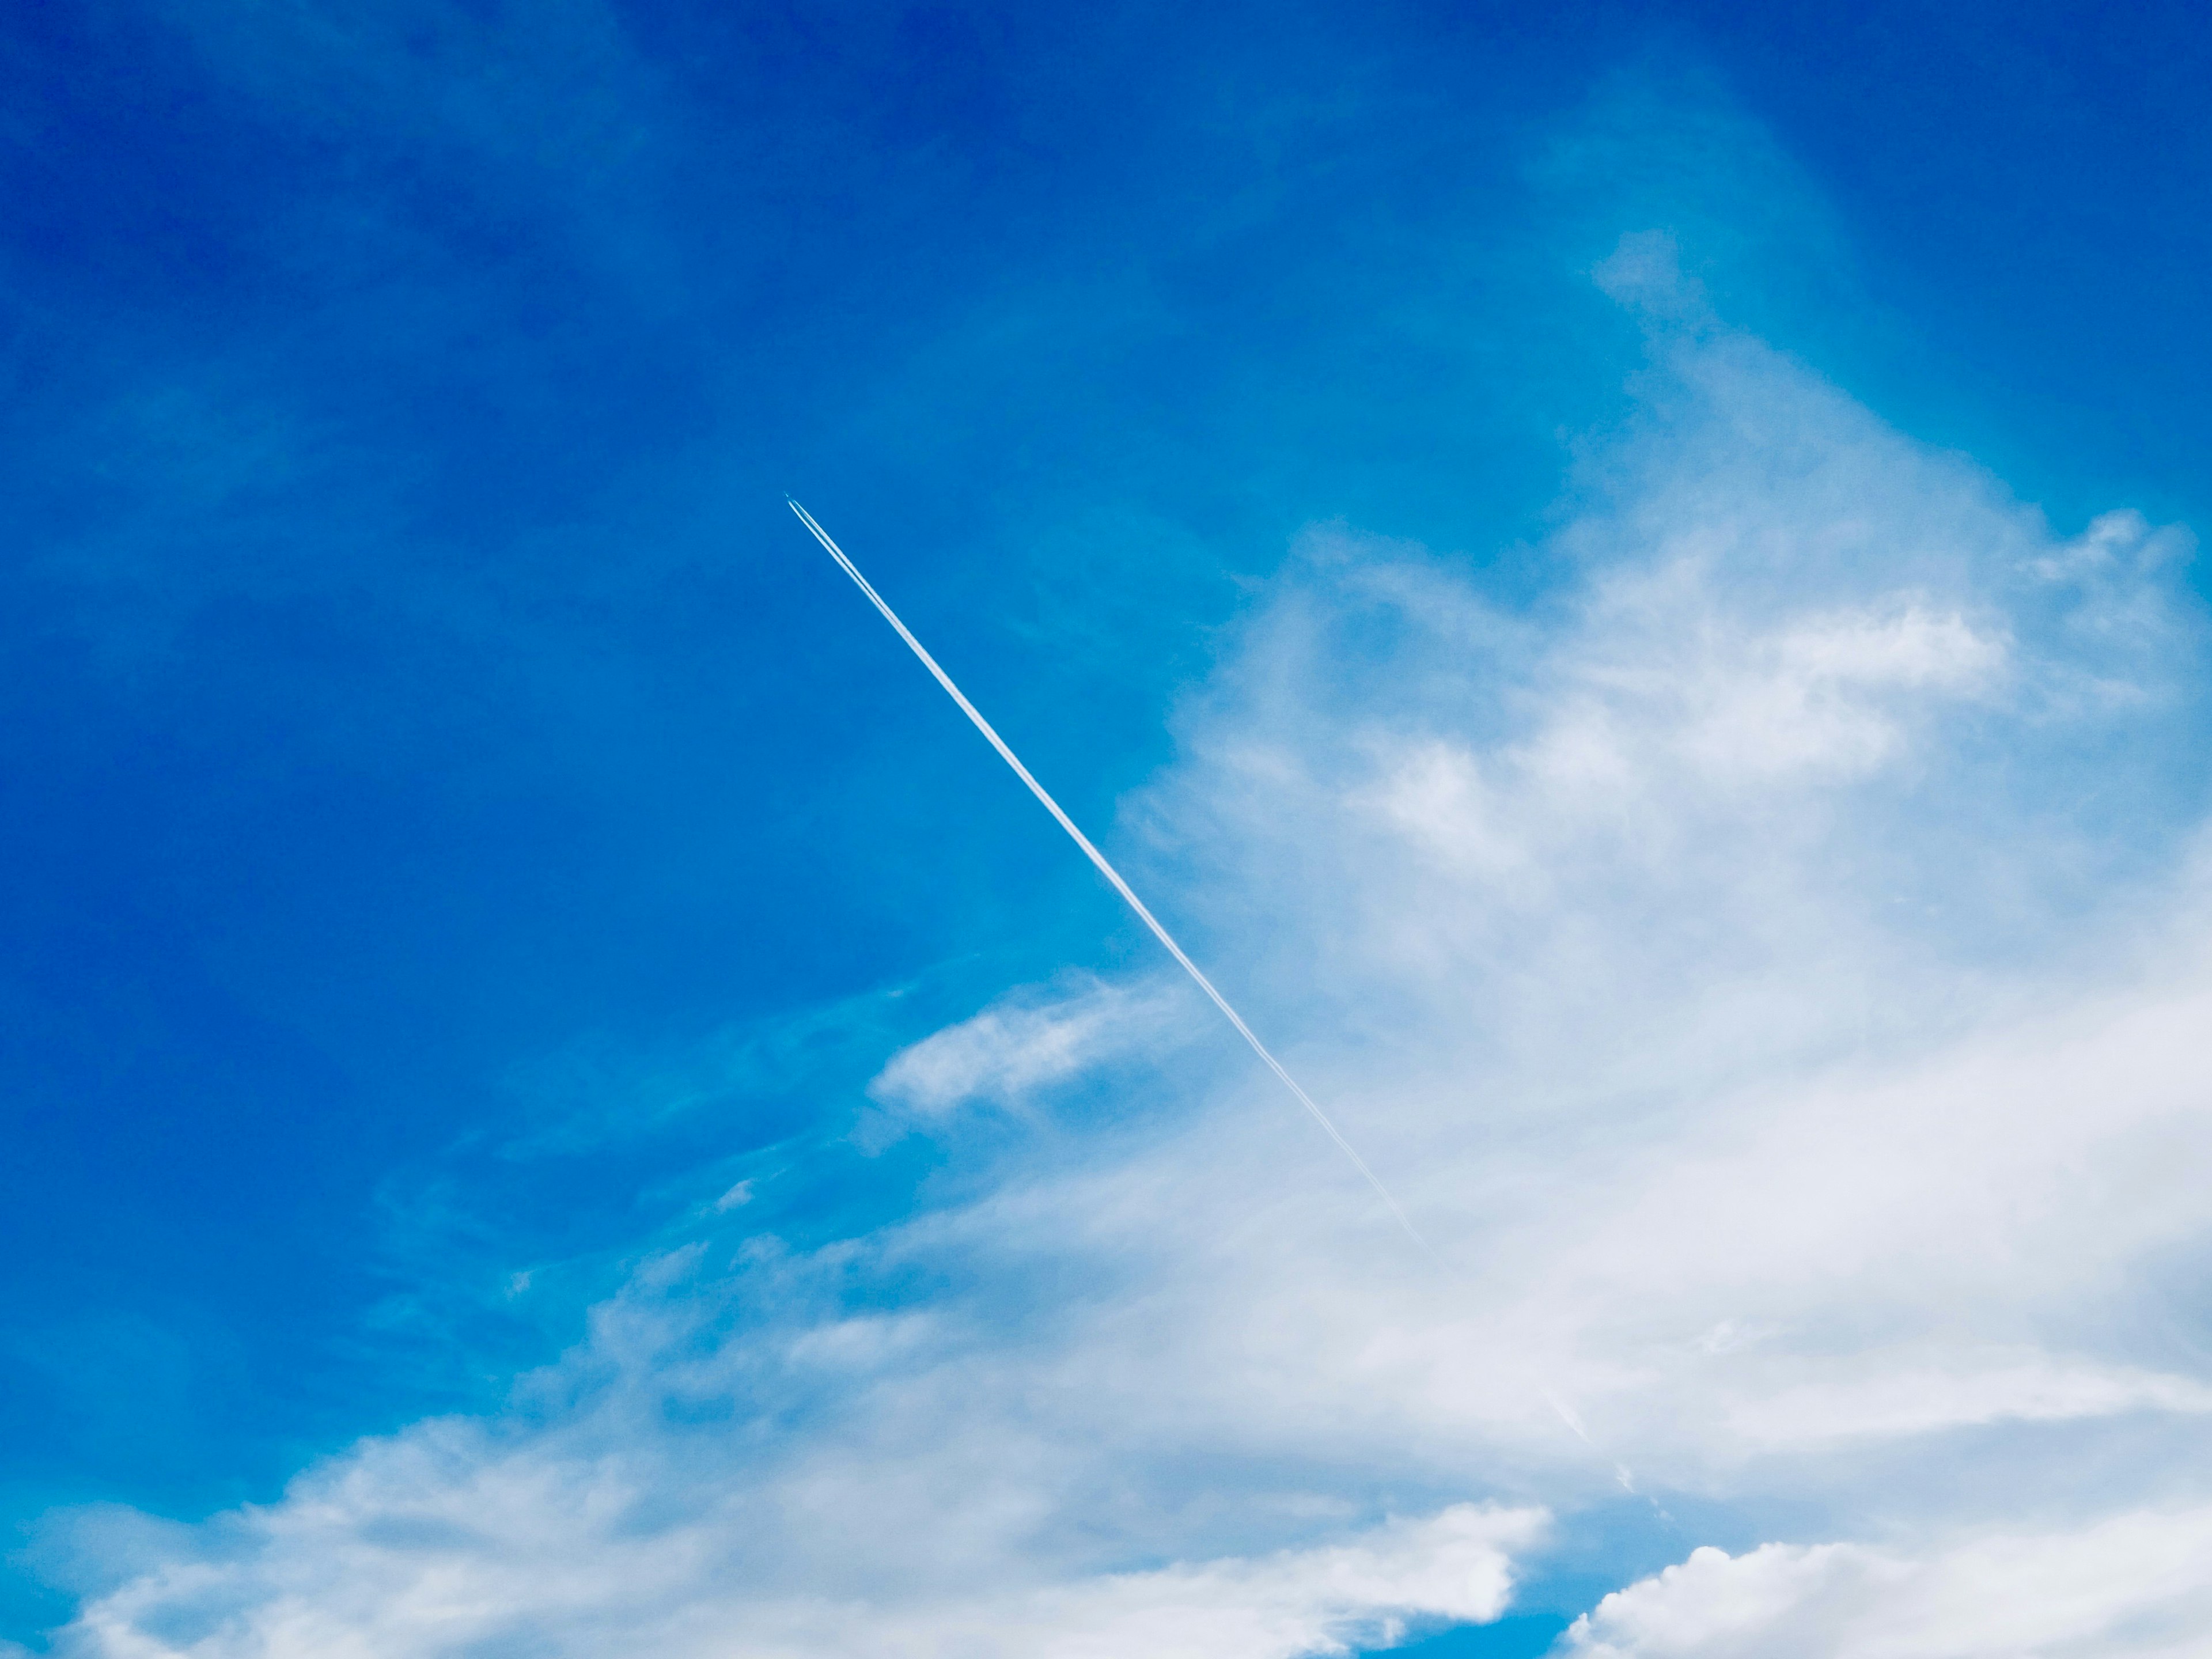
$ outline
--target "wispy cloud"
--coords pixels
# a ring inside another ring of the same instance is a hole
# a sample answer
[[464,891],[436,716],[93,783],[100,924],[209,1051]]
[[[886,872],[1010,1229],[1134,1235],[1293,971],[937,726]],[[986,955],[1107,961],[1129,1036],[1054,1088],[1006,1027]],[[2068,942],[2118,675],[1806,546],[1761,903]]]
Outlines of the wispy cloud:
[[1049,1085],[1062,1082],[1136,1049],[1160,1055],[1189,1040],[1195,1006],[1181,984],[1161,978],[1130,984],[1088,979],[1048,1000],[1027,993],[1009,997],[895,1054],[867,1087],[871,1097],[926,1119],[939,1117],[971,1102],[1007,1106]]
[[[1396,1620],[1493,1618],[1513,1577],[1601,1522],[1692,1545],[1652,1510],[1680,1497],[1774,1545],[1695,1557],[1598,1608],[1571,1639],[1591,1654],[2017,1650],[2027,1615],[2101,1652],[2174,1651],[2211,1495],[2175,1448],[2198,1443],[2209,1392],[2193,1317],[2165,1295],[2212,1247],[2200,1036],[2212,1018],[2199,823],[2172,777],[2201,718],[2202,622],[2172,578],[2185,536],[2118,515],[2065,537],[1969,462],[1902,437],[1798,363],[1712,319],[1648,239],[1630,247],[1653,349],[1643,418],[1591,457],[1547,552],[1578,574],[1542,605],[1509,612],[1455,563],[1340,528],[1314,531],[1181,717],[1182,758],[1133,805],[1152,889],[1200,919],[1271,1029],[1311,1034],[1295,1056],[1447,1259],[1414,1260],[1320,1136],[1289,1137],[1264,1079],[1210,1073],[1144,1129],[1006,1168],[988,1192],[818,1249],[716,1231],[643,1261],[570,1357],[524,1382],[504,1415],[422,1424],[312,1469],[278,1503],[218,1518],[90,1601],[64,1646],[98,1656],[528,1652],[1312,1655],[1387,1638]],[[920,1121],[1054,1085],[1158,1040],[1170,1016],[1150,987],[1080,981],[1071,994],[1020,994],[892,1056],[870,1088]],[[2081,1472],[2029,1528],[1976,1503],[2017,1481],[2019,1435],[2045,1436]]]

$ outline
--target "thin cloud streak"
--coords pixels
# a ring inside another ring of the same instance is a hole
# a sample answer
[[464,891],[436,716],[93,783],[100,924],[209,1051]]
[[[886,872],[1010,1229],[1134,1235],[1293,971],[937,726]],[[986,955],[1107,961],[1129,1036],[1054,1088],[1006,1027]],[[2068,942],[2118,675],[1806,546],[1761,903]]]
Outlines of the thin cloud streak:
[[1377,1176],[1328,1116],[1281,1064],[1102,854],[1042,786],[813,517],[794,499],[786,496],[787,505],[881,614],[980,732],[1156,937],[1365,1179],[1412,1241],[1429,1253],[1431,1247]]

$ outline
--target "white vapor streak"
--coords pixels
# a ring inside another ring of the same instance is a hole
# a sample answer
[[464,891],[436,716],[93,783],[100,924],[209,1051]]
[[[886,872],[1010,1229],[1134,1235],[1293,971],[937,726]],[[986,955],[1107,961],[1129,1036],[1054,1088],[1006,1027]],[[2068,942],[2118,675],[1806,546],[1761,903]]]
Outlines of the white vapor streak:
[[1425,1250],[1430,1248],[1384,1185],[1327,1115],[1279,1061],[1101,853],[1031,773],[814,518],[793,498],[786,501],[803,524],[862,592],[979,731],[1124,900],[1366,1180],[1406,1232]]

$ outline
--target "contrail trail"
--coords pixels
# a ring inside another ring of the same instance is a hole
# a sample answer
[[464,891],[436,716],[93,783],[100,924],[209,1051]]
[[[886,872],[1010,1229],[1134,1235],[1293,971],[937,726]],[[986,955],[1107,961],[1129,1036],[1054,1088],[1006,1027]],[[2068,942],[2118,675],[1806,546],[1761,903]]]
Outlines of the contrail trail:
[[794,498],[785,498],[798,518],[881,614],[987,740],[1156,937],[1365,1179],[1409,1237],[1426,1252],[1430,1248],[1381,1181],[1326,1114],[1279,1062],[1120,875],[1031,773],[814,518]]

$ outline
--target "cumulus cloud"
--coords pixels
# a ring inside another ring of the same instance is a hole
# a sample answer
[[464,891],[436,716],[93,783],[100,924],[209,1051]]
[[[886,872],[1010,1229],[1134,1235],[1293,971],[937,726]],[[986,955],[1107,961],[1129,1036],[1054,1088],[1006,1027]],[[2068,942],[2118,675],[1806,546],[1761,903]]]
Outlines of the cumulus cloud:
[[1766,1546],[1735,1557],[1708,1546],[1684,1563],[1608,1596],[1571,1628],[1563,1647],[1578,1659],[1753,1659],[1753,1656],[1882,1656],[1884,1659],[1976,1659],[2025,1655],[2179,1655],[2204,1653],[2212,1603],[2202,1564],[2212,1554],[2212,1510],[2130,1511],[2075,1533],[1996,1533],[1957,1542],[1922,1559],[1859,1545]]
[[[63,1638],[80,1656],[433,1654],[1321,1654],[1389,1639],[1398,1621],[1496,1617],[1514,1577],[1637,1525],[1686,1560],[1593,1609],[1571,1640],[1592,1654],[2021,1652],[2034,1607],[2049,1650],[2178,1652],[2205,1523],[2203,1327],[2185,1290],[2212,1255],[2212,1121],[2200,1061],[2212,1000],[2197,809],[2175,771],[2199,730],[2200,622],[2172,578],[2186,537],[2121,514],[2063,537],[1970,463],[1904,438],[1790,358],[1719,325],[1648,240],[1607,280],[1650,326],[1644,416],[1592,452],[1543,556],[1572,574],[1536,605],[1502,607],[1466,567],[1340,527],[1315,530],[1179,717],[1180,759],[1129,807],[1132,854],[1204,928],[1263,1026],[1412,1210],[1441,1259],[1422,1260],[1267,1079],[1208,1068],[1133,1131],[1005,1164],[986,1191],[807,1250],[761,1231],[757,1204],[702,1208],[696,1239],[646,1260],[577,1348],[490,1419],[422,1424],[308,1470],[279,1503],[221,1517],[118,1572]],[[1159,1038],[1151,982],[1023,991],[887,1060],[876,1097],[924,1121],[1071,1079]],[[1703,1550],[1668,1505],[1770,1541],[1734,1555]],[[2017,1523],[2022,1480],[2046,1460],[2069,1474]]]

